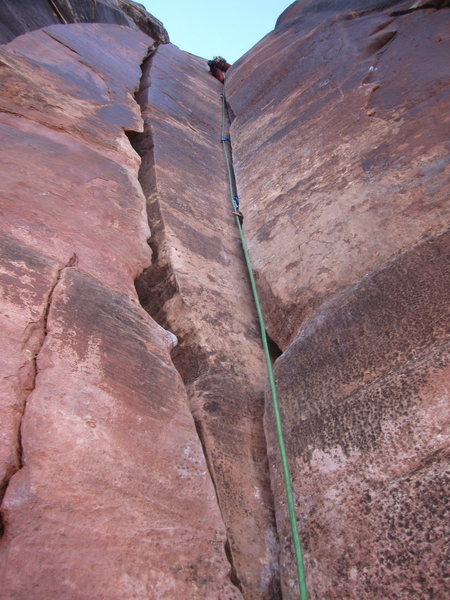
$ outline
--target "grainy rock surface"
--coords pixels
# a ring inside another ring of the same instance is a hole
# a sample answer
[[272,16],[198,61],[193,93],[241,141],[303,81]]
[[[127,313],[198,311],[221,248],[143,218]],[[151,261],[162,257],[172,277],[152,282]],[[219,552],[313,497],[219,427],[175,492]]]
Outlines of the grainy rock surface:
[[124,25],[136,29],[140,29],[151,36],[157,43],[165,43],[169,41],[169,37],[162,23],[146,11],[143,6],[130,0],[0,0],[0,43],[5,43],[24,33],[58,23],[90,23],[94,22]]
[[130,145],[123,129],[138,130],[143,126],[140,111],[134,99],[134,92],[140,77],[140,62],[154,43],[146,36],[125,27],[83,24],[68,26],[56,25],[18,38],[0,50],[2,61],[0,101],[1,159],[4,170],[1,182],[3,217],[0,224],[0,231],[39,251],[45,246],[46,256],[65,264],[75,253],[81,269],[114,289],[134,294],[133,280],[149,261],[150,253],[146,243],[149,232],[141,189],[137,179],[139,158]]
[[450,95],[448,66],[449,38],[449,11],[421,10],[393,18],[381,10],[357,17],[351,12],[323,12],[304,2],[297,2],[279,20],[279,26],[231,69],[226,88],[227,98],[236,116],[232,129],[235,164],[245,216],[245,228],[257,275],[270,335],[284,350],[302,325],[322,303],[389,259],[395,252],[407,250],[425,236],[442,232],[447,226],[449,155],[447,110]]
[[118,0],[119,6],[122,11],[132,19],[133,23],[137,25],[139,29],[146,33],[159,43],[169,43],[169,36],[162,23],[152,15],[147,12],[142,4],[129,0]]
[[[448,265],[449,151],[450,11],[428,9],[410,2],[346,2],[324,3],[296,2],[280,18],[276,28],[230,69],[224,91],[235,117],[231,128],[236,172],[251,257],[255,268],[269,332],[284,351],[275,368],[292,471],[298,520],[305,547],[306,567],[311,599],[446,598],[447,591],[444,580],[445,468],[448,463]],[[298,598],[271,413],[268,407],[267,435],[282,557],[283,598]]]
[[134,96],[141,76],[140,63],[154,44],[148,36],[125,27],[83,24],[51,27],[20,37],[2,49],[0,117],[1,140],[1,287],[0,318],[2,332],[0,456],[1,481],[0,599],[66,600],[100,598],[240,600],[241,594],[230,580],[230,566],[225,553],[225,530],[182,380],[169,357],[176,338],[156,324],[139,305],[133,280],[150,262],[146,202],[137,178],[140,161],[123,130],[139,131],[143,123]]
[[153,232],[154,265],[141,277],[138,286],[142,303],[158,321],[177,335],[181,343],[174,353],[174,361],[187,385],[191,407],[205,450],[227,531],[233,565],[246,599],[279,598],[277,565],[278,547],[275,533],[263,427],[263,392],[265,373],[258,329],[229,196],[225,163],[221,146],[221,93],[224,87],[209,74],[206,61],[183,52],[173,45],[159,46],[149,65],[140,98],[145,124],[145,134],[135,141],[142,158],[141,181],[148,200],[148,210]]
[[225,90],[232,122],[231,135],[244,225],[269,333],[283,351],[275,367],[311,600],[446,600],[444,552],[448,479],[448,324],[449,254],[450,12],[448,0],[302,0],[291,5],[279,18],[275,29],[228,71],[225,88],[209,74],[206,62],[171,45],[162,24],[130,0],[0,0],[0,41],[14,40],[0,49],[0,325],[3,340],[0,377],[0,600],[258,600],[299,599],[270,399],[266,398],[265,435],[263,426],[265,374],[256,320],[231,207],[221,143],[221,92]]
[[23,467],[11,478],[2,507],[5,531],[1,544],[1,598],[68,599],[106,598],[111,599],[210,598],[237,599],[242,597],[229,580],[229,567],[224,552],[224,532],[214,492],[188,406],[183,383],[170,362],[167,337],[142,309],[122,294],[115,293],[76,268],[65,268],[52,294],[44,344],[38,356],[36,384],[28,399],[21,429]]
[[[293,465],[293,479],[312,597],[321,598],[442,598],[446,597],[445,546],[448,512],[446,489],[448,485],[448,401],[449,363],[448,340],[449,238],[447,234],[427,240],[368,276],[351,290],[335,299],[311,319],[277,364],[276,375],[282,406],[289,454]],[[275,439],[269,418],[268,425],[271,464],[276,465],[278,461]],[[278,490],[279,514],[284,502],[284,488],[275,467],[273,481]],[[287,523],[281,520],[279,531],[281,540],[290,539]],[[291,556],[285,558],[286,571],[292,573]],[[289,586],[289,577],[285,575],[282,580]]]

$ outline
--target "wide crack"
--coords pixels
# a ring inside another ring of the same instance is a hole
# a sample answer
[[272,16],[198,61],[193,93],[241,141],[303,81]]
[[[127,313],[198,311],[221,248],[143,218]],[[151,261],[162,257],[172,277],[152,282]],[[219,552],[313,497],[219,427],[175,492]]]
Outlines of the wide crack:
[[[149,119],[148,90],[151,84],[150,76],[154,52],[143,61],[141,84],[135,95],[144,121],[144,132],[126,132],[131,144],[142,160],[138,178],[147,201],[148,219],[152,234],[149,243],[153,253],[152,263],[135,281],[137,293],[142,306],[158,324],[177,335],[179,342],[173,351],[171,358],[185,385],[189,400],[189,404],[226,531],[225,554],[230,565],[229,581],[246,597],[271,599],[280,598],[279,576],[277,559],[278,545],[273,510],[273,500],[267,466],[267,459],[263,428],[263,409],[258,413],[259,400],[255,396],[257,389],[231,364],[231,374],[223,369],[220,356],[213,353],[204,344],[195,322],[196,312],[191,316],[189,306],[185,305],[173,265],[158,191],[152,126]],[[221,441],[220,421],[223,425],[225,438],[231,423],[242,423],[242,413],[247,422],[244,458],[241,465],[239,453]],[[227,479],[222,460],[231,461],[231,479]],[[239,468],[250,469],[247,482],[243,484]],[[245,533],[239,527],[250,518],[252,529]],[[252,566],[247,566],[247,547],[253,554]],[[217,377],[224,377],[226,390],[217,385]],[[236,508],[234,499],[243,493],[243,503]],[[216,396],[224,395],[223,416],[220,402]],[[254,489],[258,491],[257,502],[253,500]],[[227,106],[229,122],[234,117]],[[280,351],[274,347],[274,360]]]
[[39,355],[44,345],[48,332],[48,320],[55,290],[60,280],[65,269],[77,265],[77,257],[74,253],[67,263],[58,269],[54,280],[48,292],[45,303],[45,307],[41,317],[37,322],[30,323],[27,329],[27,336],[23,344],[24,351],[30,355],[30,359],[21,367],[27,369],[21,402],[19,419],[17,430],[14,465],[9,468],[0,486],[0,538],[4,535],[6,527],[2,507],[3,501],[13,477],[19,471],[23,468],[24,464],[23,436],[22,425],[25,415],[29,398],[36,387],[36,381],[39,373],[38,368],[38,361]]
[[[164,309],[164,304],[179,293],[179,287],[169,259],[165,241],[164,224],[156,191],[156,179],[153,138],[151,127],[145,123],[144,113],[146,92],[151,83],[150,78],[150,71],[155,50],[149,52],[141,66],[142,74],[140,86],[135,95],[136,100],[140,107],[144,120],[144,132],[126,132],[132,146],[141,158],[141,163],[138,178],[146,200],[148,221],[151,228],[151,238],[147,241],[152,251],[152,263],[135,281],[136,288],[141,305],[156,322],[166,329],[170,330],[170,325],[167,321]],[[209,474],[215,490],[218,505],[221,510],[214,474],[205,446],[201,423],[197,420],[193,414],[195,426]],[[186,371],[183,367],[185,354],[182,336],[178,334],[179,342],[172,354],[172,361],[186,386]],[[224,548],[226,557],[230,565],[230,581],[241,591],[230,549],[230,544],[227,537]],[[193,374],[200,374],[202,361],[201,357],[193,356],[191,351],[191,360],[188,370],[191,378]]]

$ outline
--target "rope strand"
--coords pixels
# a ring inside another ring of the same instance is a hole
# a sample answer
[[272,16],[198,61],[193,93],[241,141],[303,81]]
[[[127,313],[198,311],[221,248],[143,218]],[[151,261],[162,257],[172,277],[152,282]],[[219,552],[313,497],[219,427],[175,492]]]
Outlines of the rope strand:
[[[303,559],[303,554],[298,531],[293,494],[291,477],[287,458],[280,411],[277,393],[268,344],[264,320],[254,276],[241,223],[239,216],[235,216],[235,221],[238,228],[257,313],[272,398],[278,443],[280,453],[292,536],[294,548],[300,600],[308,600],[306,581]],[[229,154],[225,143],[230,140],[225,135],[225,98],[223,93],[221,94],[222,102],[221,141],[225,158],[229,183],[231,204],[234,211],[239,210],[234,198],[233,177]]]

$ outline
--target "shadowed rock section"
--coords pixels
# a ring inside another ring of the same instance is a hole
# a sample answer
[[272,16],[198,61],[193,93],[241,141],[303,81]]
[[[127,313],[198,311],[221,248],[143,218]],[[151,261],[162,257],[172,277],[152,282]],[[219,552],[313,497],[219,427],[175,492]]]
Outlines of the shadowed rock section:
[[24,33],[58,23],[66,24],[71,23],[107,23],[121,25],[125,25],[134,29],[139,29],[150,36],[158,43],[166,43],[170,40],[162,23],[146,11],[143,6],[130,0],[0,0],[0,43],[5,43]]
[[0,129],[3,141],[2,154],[0,247],[2,263],[0,317],[5,353],[0,368],[0,463],[2,535],[0,542],[0,597],[7,599],[31,598],[35,600],[104,598],[108,600],[178,598],[238,600],[243,597],[230,580],[230,567],[225,554],[225,529],[182,382],[169,356],[176,340],[140,308],[133,281],[150,263],[149,232],[144,198],[137,177],[140,162],[123,130],[140,131],[143,123],[134,97],[141,75],[140,64],[154,44],[150,37],[126,27],[86,24],[53,26],[21,37],[1,49]]
[[[279,19],[276,28],[230,69],[224,90],[235,116],[231,129],[235,169],[250,254],[255,269],[269,334],[284,351],[275,368],[294,486],[298,523],[304,546],[310,597],[317,600],[443,598],[447,595],[444,576],[445,466],[448,461],[448,314],[449,104],[449,10],[410,2],[304,2],[295,2]],[[282,482],[269,403],[266,427],[280,541],[283,599],[298,598]]]
[[171,45],[160,46],[145,69],[144,85],[139,96],[144,118],[144,134],[136,137],[134,143],[142,157],[140,180],[147,198],[149,218],[153,233],[150,243],[153,250],[153,264],[136,283],[142,304],[159,323],[176,333],[180,343],[171,355],[187,387],[191,409],[202,441],[227,531],[230,555],[235,571],[235,581],[241,588],[246,599],[279,598],[277,565],[278,547],[274,527],[272,502],[262,421],[265,370],[258,329],[241,249],[230,206],[225,163],[220,143],[221,103],[222,85],[209,75],[206,62]]

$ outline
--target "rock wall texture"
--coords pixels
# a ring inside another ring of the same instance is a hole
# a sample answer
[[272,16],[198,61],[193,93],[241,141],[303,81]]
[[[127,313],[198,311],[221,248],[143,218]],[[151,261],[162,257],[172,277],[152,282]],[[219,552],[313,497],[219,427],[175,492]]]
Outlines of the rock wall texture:
[[176,333],[180,342],[172,357],[187,386],[190,404],[205,451],[228,535],[229,547],[237,581],[248,599],[279,598],[278,569],[278,547],[275,531],[263,426],[263,394],[265,374],[258,329],[239,240],[231,211],[226,170],[221,144],[221,84],[209,75],[205,61],[182,51],[172,45],[160,46],[146,67],[140,98],[145,124],[144,134],[135,139],[136,146],[143,157],[140,179],[147,198],[149,218],[153,233],[151,244],[154,251],[154,263],[139,280],[138,288],[143,306],[165,327]]
[[89,23],[96,22],[123,25],[141,30],[152,37],[156,42],[165,43],[169,41],[168,35],[161,22],[146,11],[143,6],[130,0],[0,0],[0,43],[5,43],[24,33],[57,23]]
[[144,196],[137,177],[140,162],[124,130],[142,131],[141,113],[134,98],[141,76],[140,64],[155,43],[148,36],[127,27],[82,24],[54,26],[22,36],[1,49],[0,95],[1,163],[1,325],[3,333],[1,372],[0,480],[1,484],[0,596],[1,600],[164,598],[237,599],[243,597],[230,579],[231,569],[225,553],[226,532],[187,399],[185,387],[169,356],[176,339],[152,320],[139,304],[133,280],[150,264],[149,233]]
[[298,597],[279,458],[256,319],[231,208],[221,141],[221,94],[225,89],[236,176],[246,235],[269,334],[281,351],[275,367],[311,600],[447,599],[444,555],[448,474],[448,368],[450,16],[447,0],[303,0],[293,3],[279,18],[275,28],[228,71],[225,88],[209,74],[206,62],[171,45],[162,24],[131,0],[0,1],[0,62],[0,325],[3,330],[0,381],[0,600],[290,600]]
[[[444,555],[446,514],[445,469],[448,464],[448,311],[449,199],[450,9],[436,10],[429,3],[397,2],[304,2],[295,2],[280,18],[275,29],[233,66],[226,79],[225,94],[235,117],[231,129],[235,167],[249,248],[255,270],[269,333],[284,351],[275,368],[280,395],[311,598],[323,599],[446,598]],[[273,427],[268,403],[267,434],[278,529],[280,538],[283,598],[298,598]]]

